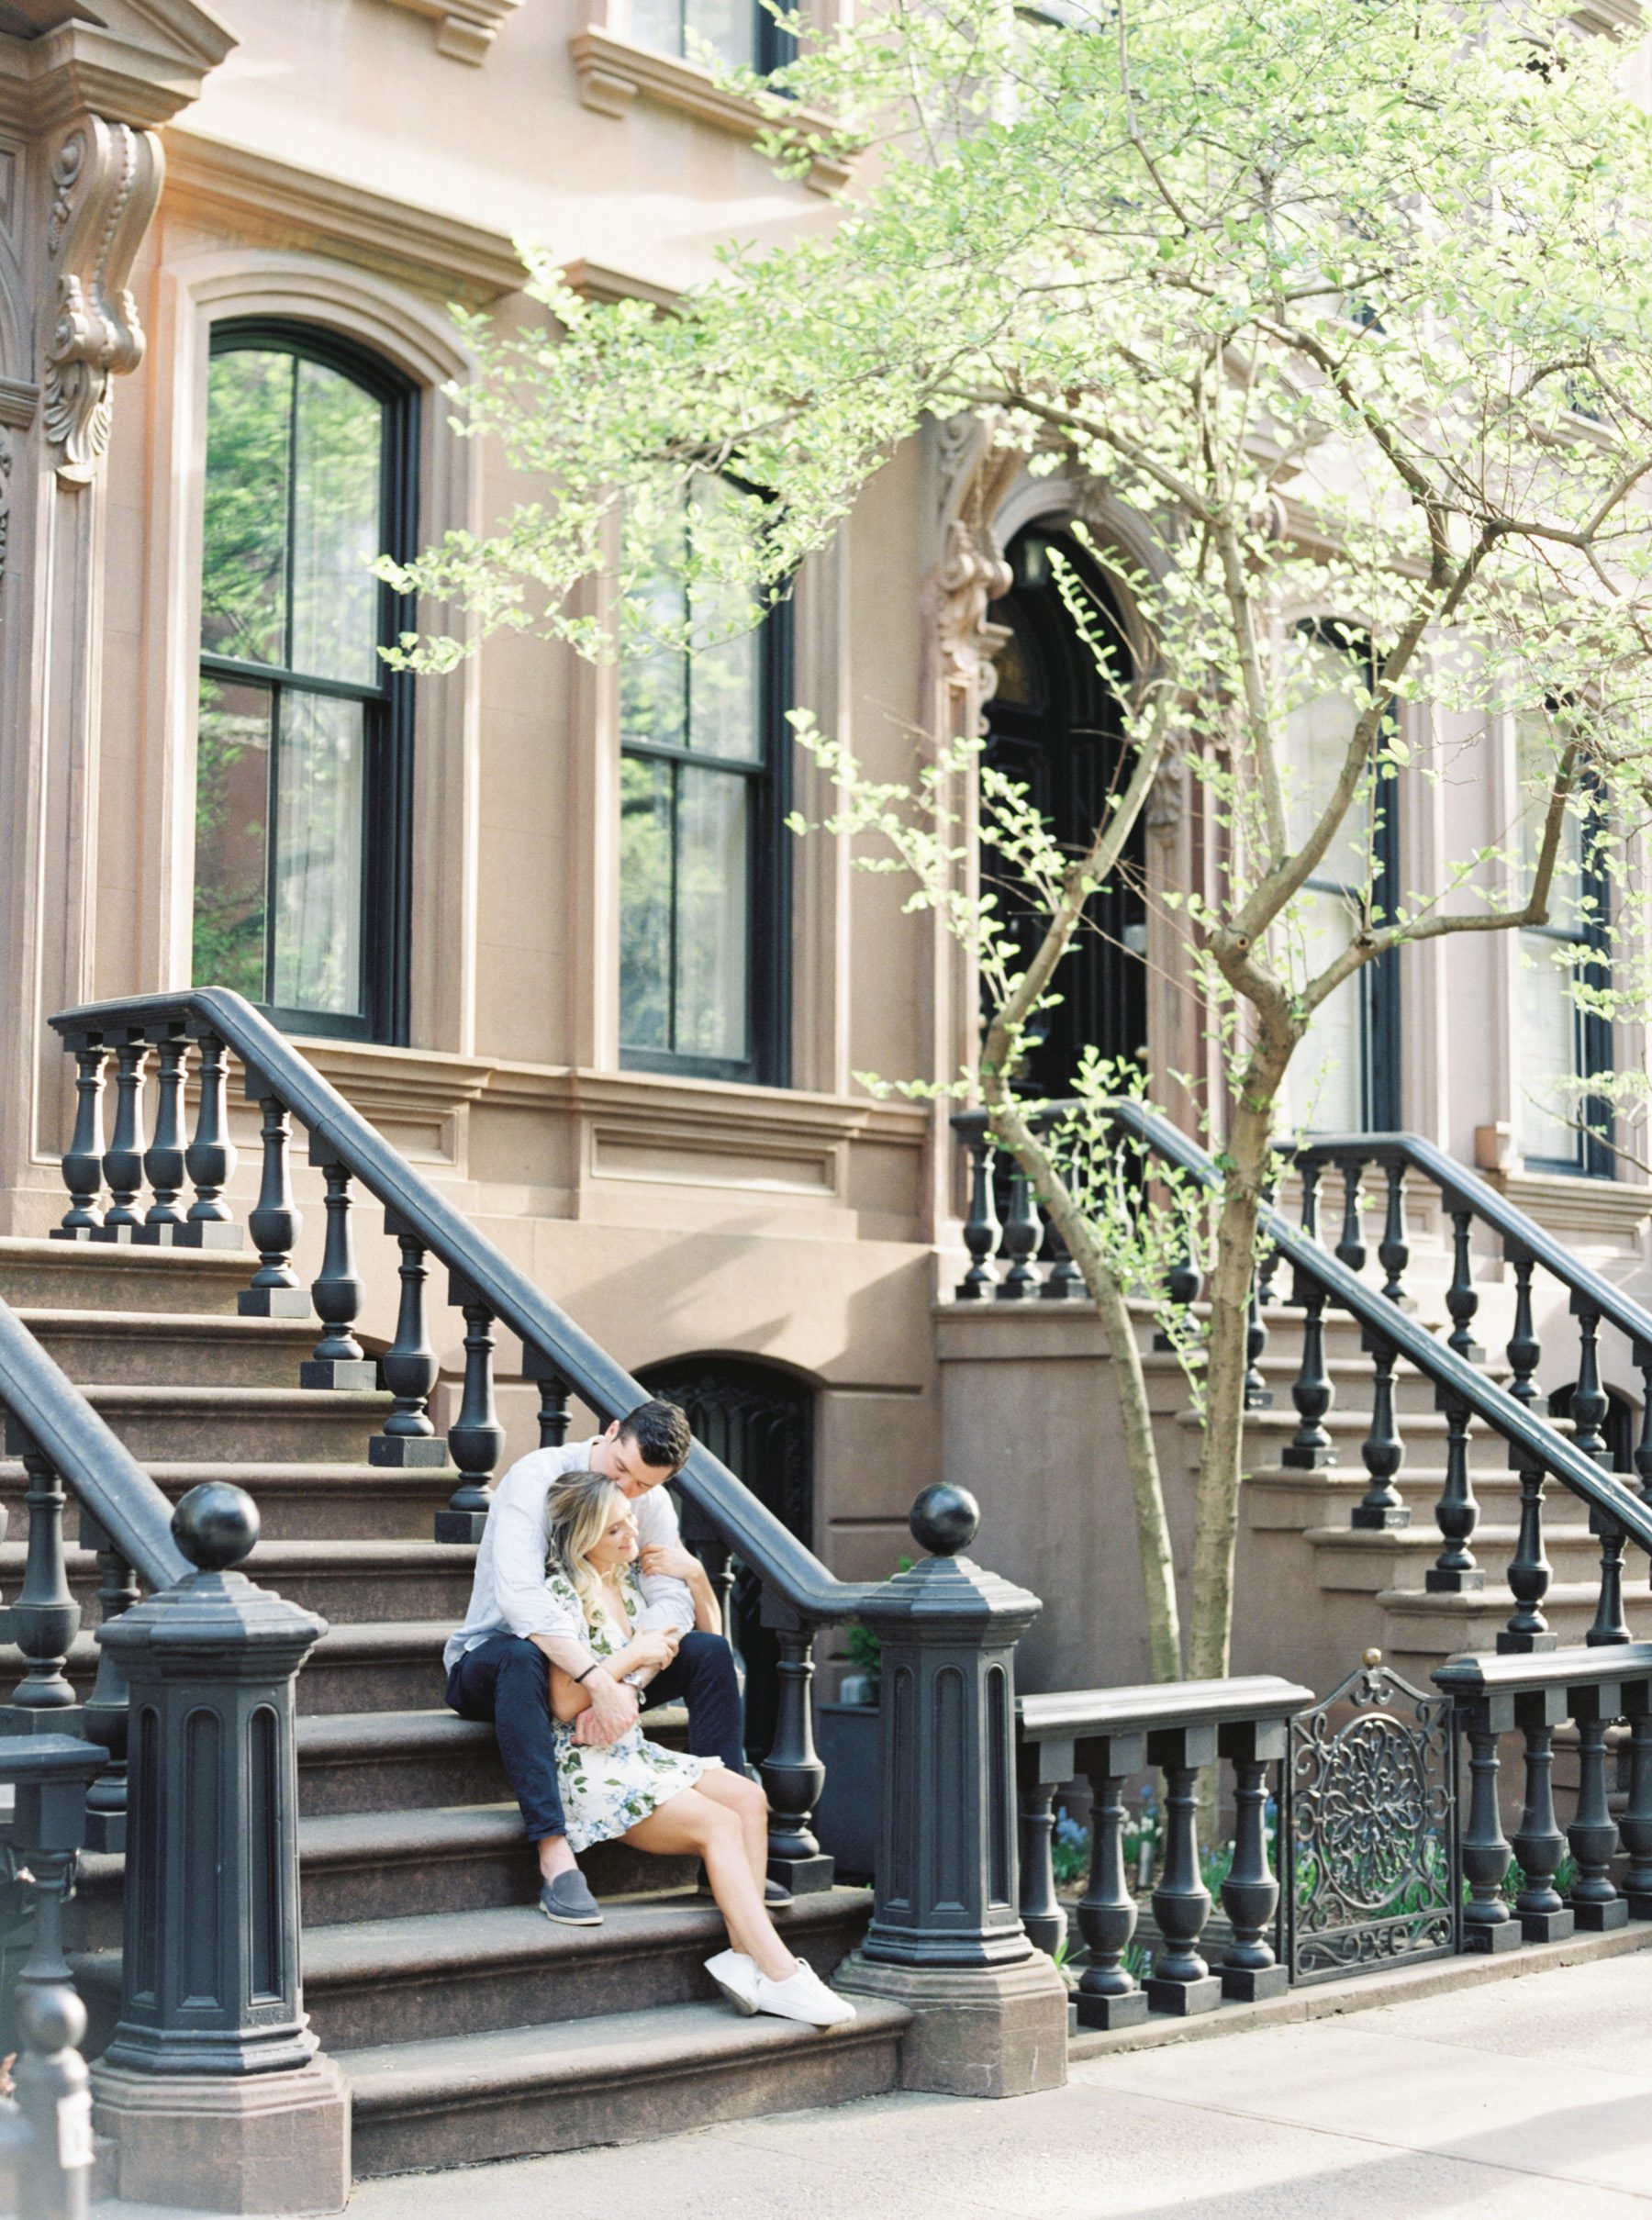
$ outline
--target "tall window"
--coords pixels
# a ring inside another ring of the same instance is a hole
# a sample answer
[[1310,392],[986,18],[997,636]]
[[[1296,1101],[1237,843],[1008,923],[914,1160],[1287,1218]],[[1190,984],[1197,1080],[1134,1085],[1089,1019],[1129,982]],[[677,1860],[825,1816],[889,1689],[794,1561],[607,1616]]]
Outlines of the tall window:
[[719,61],[734,68],[749,68],[765,73],[782,66],[795,56],[795,40],[758,0],[631,0],[631,30],[638,42],[664,52],[694,59],[698,46],[709,47]]
[[[789,608],[783,603],[752,629],[749,606],[734,607],[727,588],[682,583],[664,545],[646,591],[664,631],[683,624],[697,645],[685,652],[667,646],[627,658],[622,666],[620,1043],[623,1062],[633,1067],[785,1085],[787,1075],[789,877],[786,840]],[[710,505],[757,499],[716,482],[698,482],[669,527],[679,553],[692,549],[697,520]]]
[[[1400,1122],[1400,1025],[1398,966],[1392,951],[1356,972],[1321,1005],[1289,1066],[1285,1090],[1292,1126],[1323,1132],[1394,1130]],[[1297,905],[1304,979],[1315,977],[1349,944],[1368,890],[1375,924],[1391,920],[1397,903],[1398,850],[1393,789],[1389,778],[1367,781]],[[1369,653],[1356,641],[1348,645],[1342,627],[1305,627],[1301,641],[1313,675],[1323,675],[1323,690],[1312,694],[1289,718],[1283,767],[1288,828],[1293,847],[1305,839],[1332,797],[1361,708],[1357,697],[1346,690],[1351,662],[1367,677]]]
[[378,653],[409,619],[365,567],[381,552],[409,555],[415,521],[416,394],[385,366],[321,331],[296,324],[233,322],[214,333],[208,389],[196,801],[193,973],[195,983],[231,986],[292,1029],[392,1040],[405,1038],[411,752],[411,682],[386,670]]
[[[1588,1094],[1586,1081],[1611,1067],[1613,1049],[1611,1021],[1579,1008],[1571,983],[1605,984],[1609,887],[1595,853],[1601,829],[1598,810],[1586,794],[1567,810],[1546,926],[1521,931],[1515,1058],[1515,1118],[1524,1158],[1543,1167],[1608,1177],[1612,1170],[1609,1104]],[[1557,752],[1549,719],[1535,712],[1516,721],[1516,762],[1522,802],[1523,866],[1527,884],[1536,861]]]

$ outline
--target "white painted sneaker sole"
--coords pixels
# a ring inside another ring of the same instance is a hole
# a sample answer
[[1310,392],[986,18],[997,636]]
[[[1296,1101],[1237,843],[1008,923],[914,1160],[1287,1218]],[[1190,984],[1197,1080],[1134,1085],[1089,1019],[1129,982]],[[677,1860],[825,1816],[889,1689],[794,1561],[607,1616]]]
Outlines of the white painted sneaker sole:
[[754,2016],[759,2009],[756,1999],[750,1990],[744,1989],[718,1970],[720,1958],[706,1962],[705,1969],[724,1996],[743,2016]]

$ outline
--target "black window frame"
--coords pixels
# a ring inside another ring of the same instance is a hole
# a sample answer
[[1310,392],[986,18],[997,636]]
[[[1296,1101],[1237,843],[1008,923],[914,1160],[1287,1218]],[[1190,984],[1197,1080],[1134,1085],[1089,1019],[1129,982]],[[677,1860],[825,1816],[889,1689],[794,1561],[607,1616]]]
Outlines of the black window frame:
[[[1366,964],[1354,977],[1359,997],[1361,1064],[1359,1091],[1362,1132],[1397,1132],[1401,1124],[1402,1022],[1399,949],[1390,947]],[[1397,798],[1393,773],[1378,765],[1371,796],[1374,827],[1371,897],[1374,922],[1384,923],[1397,916],[1400,898],[1400,853]],[[1296,627],[1298,633],[1352,659],[1374,691],[1377,671],[1374,642],[1363,629],[1332,618],[1305,619]],[[1359,887],[1324,875],[1304,880],[1302,891],[1333,895],[1349,902],[1360,898]],[[1390,726],[1397,711],[1391,699],[1385,711],[1384,725]]]
[[[754,24],[753,67],[759,75],[767,76],[791,62],[797,57],[798,44],[796,35],[783,28],[761,0],[750,0]],[[679,60],[689,60],[686,50],[686,0],[678,0],[680,45],[675,49],[657,49],[639,38],[635,42],[652,51],[664,51]]]
[[[1610,880],[1598,857],[1606,827],[1598,785],[1586,778],[1578,786],[1582,802],[1578,886],[1584,923],[1575,930],[1555,922],[1520,928],[1517,938],[1521,950],[1528,937],[1588,950],[1598,976],[1610,981]],[[1614,1118],[1609,1097],[1579,1094],[1575,1113],[1579,1126],[1574,1155],[1565,1158],[1522,1154],[1522,1162],[1534,1171],[1608,1180],[1615,1177]],[[1574,1051],[1571,1077],[1581,1088],[1613,1066],[1613,1021],[1600,1012],[1581,1008],[1568,989]]]
[[790,596],[773,601],[759,621],[759,755],[748,758],[629,738],[620,725],[620,755],[672,764],[671,950],[668,965],[671,1021],[675,1030],[678,791],[683,766],[745,778],[751,795],[747,850],[747,1037],[750,1052],[743,1059],[720,1058],[627,1044],[623,1039],[624,1010],[619,1009],[620,1068],[783,1088],[791,1083],[792,841],[786,825],[792,808],[792,746],[787,713],[792,707],[794,626]]
[[[267,688],[271,694],[270,805],[266,811],[265,994],[256,1005],[285,1032],[406,1045],[409,1035],[415,693],[412,673],[384,668],[378,687],[318,677],[280,666],[219,655],[197,647],[197,675]],[[347,698],[363,702],[366,775],[363,813],[363,1010],[359,1016],[278,1004],[269,998],[276,829],[275,782],[279,775],[279,705],[283,691]],[[317,363],[350,378],[382,404],[381,548],[397,561],[410,561],[418,549],[420,388],[384,357],[322,325],[301,318],[251,316],[220,319],[211,329],[210,357],[263,349]],[[413,600],[382,583],[378,586],[378,641],[387,646],[415,624]],[[294,497],[296,474],[289,470],[289,503]]]

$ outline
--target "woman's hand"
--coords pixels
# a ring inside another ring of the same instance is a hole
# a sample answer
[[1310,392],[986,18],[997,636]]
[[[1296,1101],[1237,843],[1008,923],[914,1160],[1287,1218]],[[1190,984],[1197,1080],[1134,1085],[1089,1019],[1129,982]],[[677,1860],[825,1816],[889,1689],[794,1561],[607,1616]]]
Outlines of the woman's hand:
[[681,1639],[681,1631],[675,1627],[645,1629],[635,1634],[622,1654],[626,1670],[644,1668],[654,1674],[663,1670],[675,1659]]
[[640,1562],[641,1570],[644,1575],[675,1579],[694,1589],[703,1584],[709,1586],[708,1577],[699,1559],[685,1547],[678,1545],[654,1544],[642,1550]]

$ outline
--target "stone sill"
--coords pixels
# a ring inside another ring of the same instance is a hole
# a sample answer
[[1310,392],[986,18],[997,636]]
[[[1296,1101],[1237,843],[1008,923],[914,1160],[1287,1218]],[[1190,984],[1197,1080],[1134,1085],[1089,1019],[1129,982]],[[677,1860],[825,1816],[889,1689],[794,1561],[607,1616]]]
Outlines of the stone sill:
[[[669,107],[752,144],[771,123],[755,102],[724,89],[710,72],[686,59],[655,50],[595,26],[575,36],[569,43],[584,106],[619,119],[626,116],[638,96]],[[844,185],[850,173],[848,163],[823,151],[814,159],[807,182],[813,190],[828,194]],[[829,118],[798,108],[789,120],[826,134],[833,128]]]
[[1486,1170],[1480,1176],[1545,1228],[1557,1231],[1599,1233],[1631,1242],[1652,1217],[1652,1188],[1636,1183],[1510,1167]]

